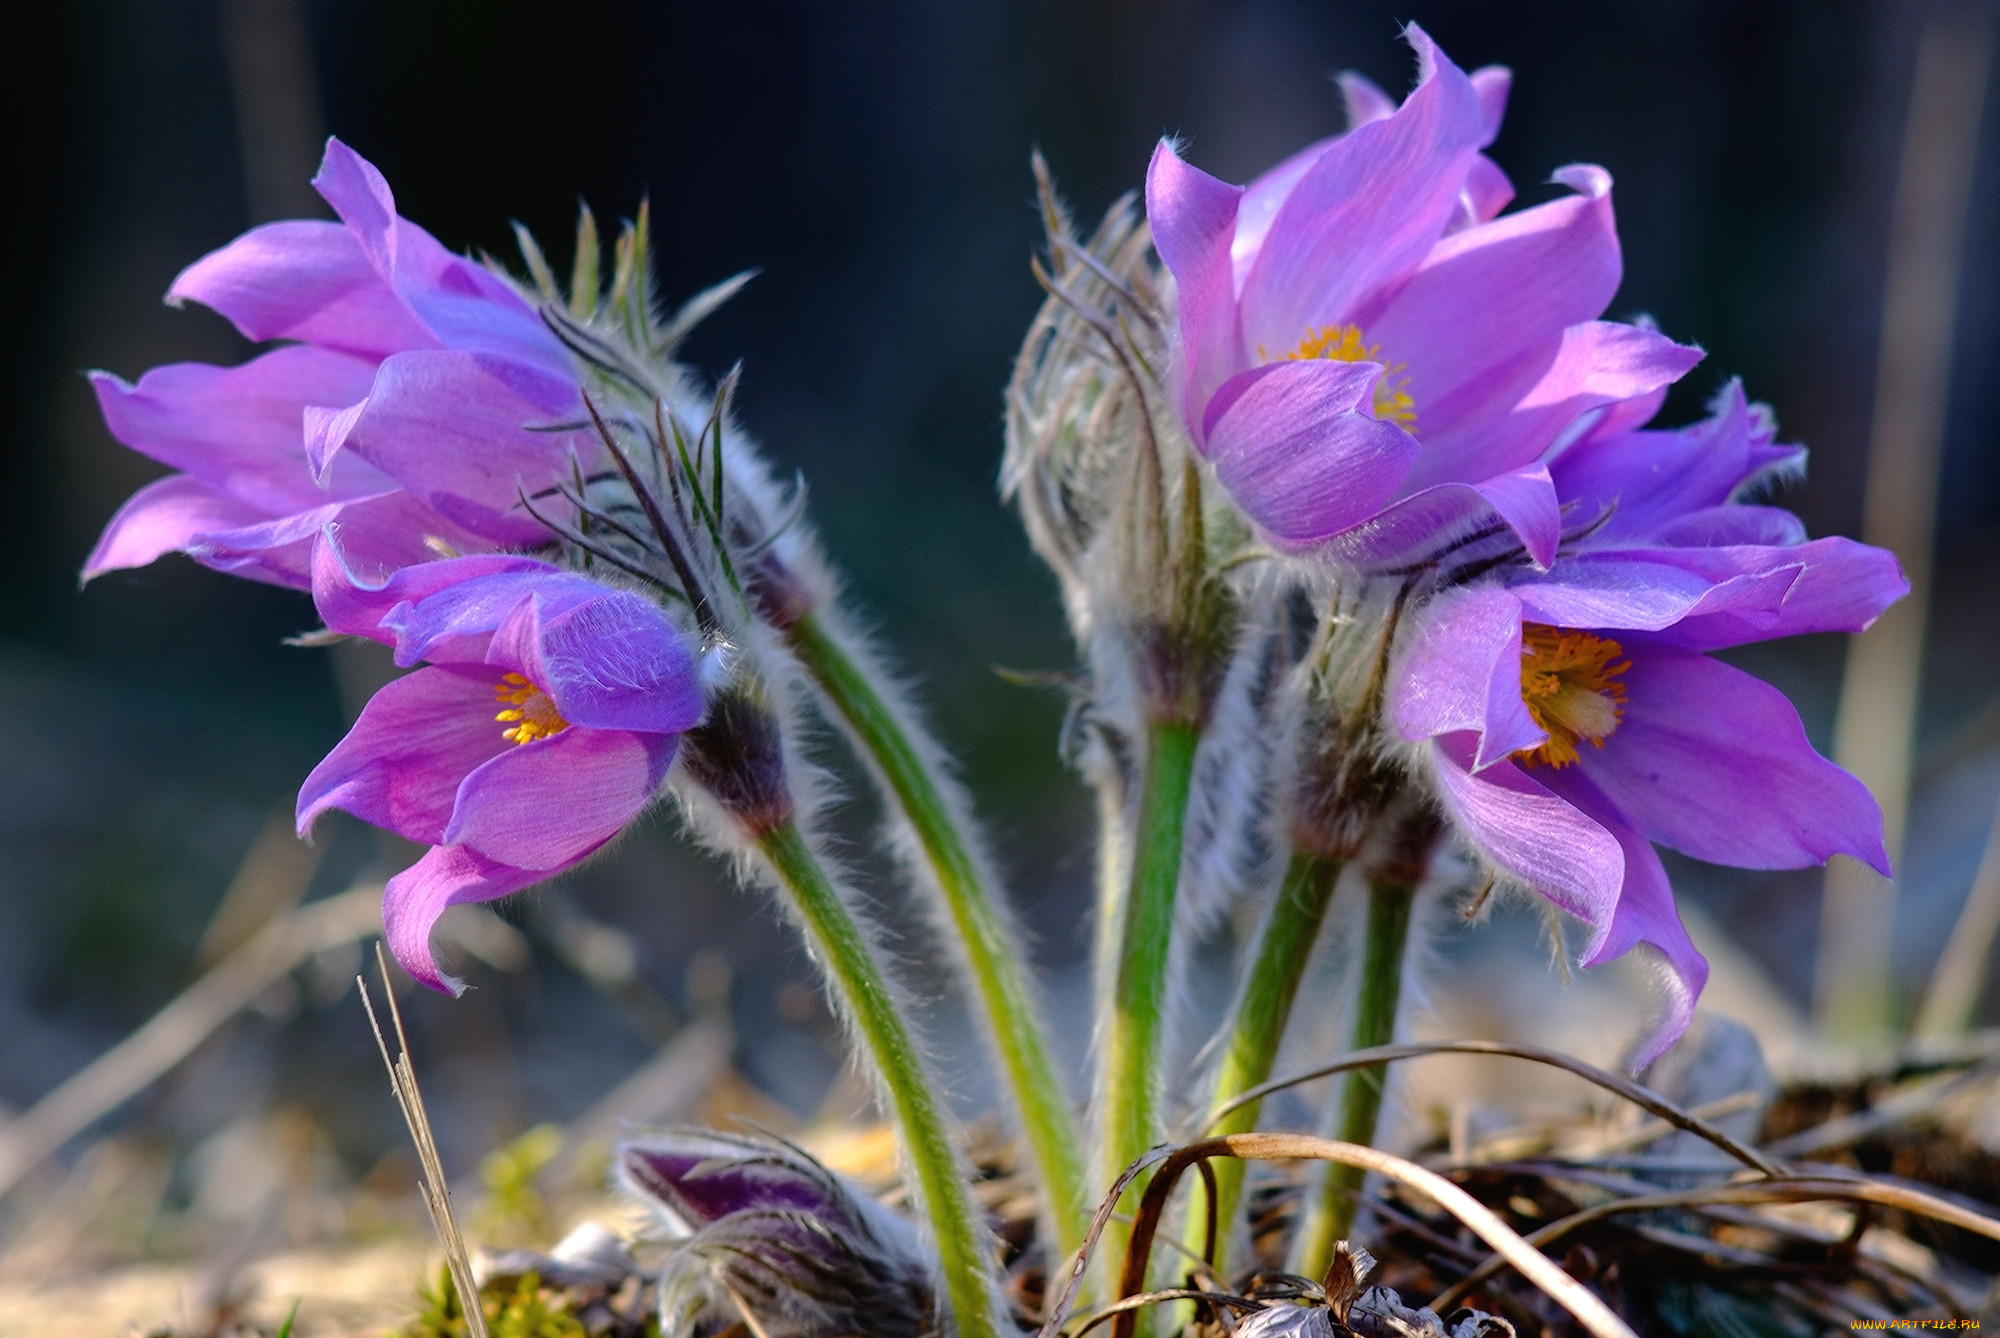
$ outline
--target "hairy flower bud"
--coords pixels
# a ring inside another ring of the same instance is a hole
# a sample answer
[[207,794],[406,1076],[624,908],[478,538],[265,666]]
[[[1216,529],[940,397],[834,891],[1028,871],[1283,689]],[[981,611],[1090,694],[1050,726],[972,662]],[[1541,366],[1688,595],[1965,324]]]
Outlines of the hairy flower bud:
[[774,1137],[751,1138],[704,1131],[671,1131],[627,1141],[616,1150],[616,1175],[623,1189],[657,1213],[677,1242],[661,1277],[662,1323],[669,1334],[685,1333],[709,1309],[728,1317],[736,1306],[749,1307],[772,1334],[814,1338],[865,1333],[883,1338],[920,1338],[937,1332],[937,1309],[931,1282],[934,1265],[912,1225],[797,1147]]

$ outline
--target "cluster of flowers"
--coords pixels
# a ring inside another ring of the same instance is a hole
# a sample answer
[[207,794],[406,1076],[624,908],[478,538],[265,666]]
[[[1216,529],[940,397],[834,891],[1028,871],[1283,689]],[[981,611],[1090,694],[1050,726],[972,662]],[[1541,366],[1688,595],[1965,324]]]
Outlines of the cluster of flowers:
[[[1335,882],[1353,868],[1402,922],[1441,842],[1455,838],[1495,880],[1538,894],[1586,927],[1585,966],[1643,947],[1664,964],[1665,1008],[1633,1061],[1647,1063],[1684,1031],[1707,970],[1680,923],[1654,842],[1721,864],[1784,869],[1847,853],[1887,871],[1877,810],[1863,786],[1816,755],[1785,698],[1709,652],[1799,632],[1862,629],[1906,588],[1892,557],[1839,538],[1807,541],[1795,517],[1751,499],[1804,460],[1733,382],[1692,428],[1646,426],[1700,354],[1647,326],[1601,319],[1621,280],[1607,172],[1582,165],[1557,172],[1565,197],[1503,215],[1514,190],[1489,157],[1509,87],[1505,70],[1461,71],[1412,27],[1420,80],[1401,105],[1361,79],[1345,80],[1352,126],[1240,188],[1213,179],[1162,144],[1146,177],[1144,221],[1128,201],[1081,241],[1046,186],[1049,291],[1010,386],[1005,485],[1061,584],[1088,671],[1069,744],[1104,796],[1096,1174],[1089,1175],[981,845],[936,746],[843,616],[803,515],[803,488],[780,488],[728,413],[734,374],[711,392],[673,359],[679,341],[736,283],[656,314],[643,217],[620,236],[608,283],[587,212],[567,293],[524,233],[525,281],[454,254],[399,214],[381,174],[336,140],[315,183],[340,220],[261,226],[185,270],[168,299],[206,304],[270,350],[235,368],[182,364],[93,381],[113,434],[175,470],[123,507],[87,563],[86,577],[179,551],[214,569],[310,592],[329,633],[381,641],[410,672],[382,689],[300,792],[300,829],[337,807],[432,848],[386,890],[386,938],[403,967],[435,988],[455,988],[431,955],[430,929],[448,905],[511,894],[584,861],[669,790],[699,835],[760,871],[809,937],[900,1128],[929,1242],[833,1181],[755,1173],[754,1209],[707,1200],[720,1163],[766,1166],[750,1147],[656,1140],[627,1151],[626,1181],[697,1225],[694,1274],[775,1306],[895,1313],[913,1333],[941,1306],[961,1334],[995,1332],[997,1283],[948,1133],[862,916],[818,845],[795,721],[813,708],[850,733],[884,791],[944,940],[960,953],[1043,1186],[1054,1254],[1076,1248],[1087,1201],[1161,1134],[1160,1041],[1182,882],[1265,904],[1212,1086],[1218,1107],[1266,1078]],[[1389,935],[1387,1007],[1360,1011],[1386,1040],[1402,946]]]

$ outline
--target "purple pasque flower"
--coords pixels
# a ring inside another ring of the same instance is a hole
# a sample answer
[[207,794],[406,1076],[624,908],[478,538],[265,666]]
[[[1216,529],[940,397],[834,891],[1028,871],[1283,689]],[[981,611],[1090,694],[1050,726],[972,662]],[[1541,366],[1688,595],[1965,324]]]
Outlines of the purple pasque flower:
[[322,535],[313,552],[313,596],[329,629],[393,644],[398,664],[425,666],[388,684],[371,699],[348,735],[306,779],[296,810],[302,834],[328,808],[339,808],[433,849],[385,888],[384,919],[387,943],[405,969],[430,987],[457,992],[432,959],[429,931],[449,905],[498,898],[571,868],[609,841],[653,799],[674,756],[677,740],[703,713],[693,641],[650,599],[529,558],[498,554],[471,556],[404,567],[377,584],[356,577],[333,537]]
[[1649,1063],[1684,1031],[1708,971],[1681,924],[1655,842],[1709,862],[1756,869],[1801,868],[1844,853],[1889,873],[1879,809],[1865,786],[1815,752],[1793,707],[1780,692],[1707,652],[1807,632],[1862,630],[1909,588],[1892,554],[1839,537],[1808,541],[1790,513],[1734,500],[1771,472],[1799,464],[1803,452],[1773,444],[1769,417],[1732,383],[1705,422],[1678,432],[1634,430],[1616,424],[1582,436],[1550,465],[1573,530],[1547,570],[1469,553],[1459,571],[1490,568],[1439,593],[1414,612],[1387,704],[1390,721],[1405,739],[1421,745],[1445,811],[1488,862],[1590,927],[1581,961],[1594,966],[1645,943],[1665,959],[1668,1002],[1662,1023],[1639,1049],[1638,1064]]
[[358,559],[391,568],[430,558],[439,544],[457,552],[545,543],[546,530],[516,509],[518,479],[536,487],[564,465],[571,447],[588,452],[588,436],[536,429],[582,415],[570,357],[530,305],[505,280],[447,249],[398,213],[387,183],[376,169],[335,138],[313,183],[341,221],[293,220],[259,226],[185,269],[168,292],[169,303],[198,302],[221,313],[252,341],[289,341],[235,368],[185,362],[151,369],[134,385],[102,371],[91,376],[106,423],[119,441],[179,471],[143,488],[115,515],[84,567],[85,579],[179,550],[214,568],[298,589],[310,587],[312,543],[323,526],[338,522],[346,550]]
[[668,1130],[621,1142],[615,1153],[615,1177],[626,1192],[658,1214],[679,1243],[662,1276],[661,1305],[670,1332],[679,1332],[705,1302],[725,1301],[730,1291],[764,1316],[805,1335],[865,1333],[890,1338],[917,1338],[935,1331],[934,1262],[912,1224],[894,1214],[855,1183],[830,1170],[795,1145],[773,1137],[759,1139],[701,1130]]
[[1684,374],[1701,356],[1648,328],[1599,320],[1622,278],[1607,172],[1575,165],[1555,174],[1573,195],[1499,218],[1512,189],[1480,151],[1497,135],[1509,81],[1504,70],[1463,73],[1414,24],[1405,31],[1419,58],[1419,85],[1399,108],[1359,80],[1348,82],[1354,125],[1344,136],[1312,146],[1246,187],[1230,186],[1188,165],[1164,142],[1149,167],[1146,205],[1157,251],[1177,280],[1179,339],[1172,384],[1188,432],[1223,484],[1268,541],[1290,552],[1325,547],[1362,569],[1401,564],[1411,545],[1498,518],[1543,565],[1554,555],[1561,524],[1544,454],[1583,412],[1654,392]]

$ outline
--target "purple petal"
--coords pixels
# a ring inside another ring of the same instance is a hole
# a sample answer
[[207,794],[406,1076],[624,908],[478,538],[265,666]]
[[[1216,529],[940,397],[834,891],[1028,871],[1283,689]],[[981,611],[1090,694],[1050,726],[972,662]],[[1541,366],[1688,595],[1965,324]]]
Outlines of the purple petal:
[[[1452,483],[1424,489],[1396,502],[1353,528],[1331,538],[1322,549],[1324,555],[1364,573],[1390,572],[1435,563],[1467,542],[1510,535],[1532,555],[1553,553],[1550,525],[1552,509],[1558,531],[1561,519],[1544,468],[1534,466],[1475,485]],[[1508,515],[1496,508],[1495,499],[1507,506]]]
[[1761,869],[1806,867],[1843,852],[1889,874],[1880,809],[1862,783],[1815,752],[1793,707],[1782,693],[1745,673],[1695,652],[1636,641],[1625,645],[1627,701],[1618,727],[1601,748],[1584,750],[1580,766],[1611,803],[1632,819],[1649,838],[1711,863]]
[[1688,513],[1659,527],[1651,537],[1655,542],[1672,547],[1786,547],[1805,544],[1807,536],[1803,523],[1793,514],[1780,508],[1739,504],[1724,504]]
[[1447,229],[1447,235],[1455,235],[1465,230],[1487,223],[1497,217],[1513,199],[1516,192],[1505,172],[1489,158],[1482,154],[1474,160],[1460,194],[1459,207],[1453,222]]
[[1310,329],[1354,321],[1357,308],[1411,273],[1436,243],[1458,206],[1458,197],[1484,134],[1478,95],[1464,73],[1443,56],[1420,29],[1412,24],[1405,32],[1418,54],[1424,80],[1392,116],[1360,125],[1330,146],[1303,174],[1278,211],[1244,280],[1241,297],[1244,348],[1265,348],[1273,358],[1296,346]]
[[263,225],[192,264],[177,277],[167,297],[170,305],[196,301],[226,316],[244,336],[256,342],[278,339],[298,340],[375,358],[402,351],[438,346],[438,340],[408,309],[374,269],[351,231],[337,223],[297,220]]
[[1699,349],[1678,345],[1654,330],[1613,322],[1591,321],[1567,329],[1554,362],[1538,383],[1522,397],[1501,432],[1510,441],[1546,443],[1586,411],[1613,402],[1640,399],[1679,379],[1705,356]]
[[1892,553],[1844,538],[1832,537],[1796,545],[1773,547],[1750,546],[1632,550],[1653,562],[1675,564],[1719,584],[1739,576],[1795,567],[1799,569],[1775,615],[1731,609],[1696,609],[1663,633],[1661,639],[1690,650],[1708,650],[1815,632],[1865,630],[1886,608],[1908,592],[1909,585]]
[[1695,948],[1679,916],[1667,874],[1655,850],[1574,767],[1547,778],[1551,788],[1594,819],[1618,840],[1625,856],[1625,877],[1610,930],[1580,964],[1587,968],[1608,962],[1643,944],[1664,959],[1659,979],[1664,998],[1660,1017],[1637,1048],[1628,1066],[1636,1072],[1646,1067],[1685,1033],[1709,973],[1708,963]]
[[315,551],[313,588],[316,606],[329,629],[397,645],[399,663],[412,664],[440,653],[442,644],[457,638],[479,637],[477,653],[463,652],[451,657],[483,664],[487,641],[508,615],[539,586],[568,593],[572,604],[603,588],[586,579],[534,559],[505,554],[486,554],[407,565],[376,581],[356,573],[343,536],[322,539]]
[[1508,67],[1495,65],[1478,68],[1469,75],[1469,81],[1478,99],[1481,115],[1482,148],[1491,144],[1500,132],[1511,88],[1512,72]]
[[298,796],[297,823],[302,835],[327,808],[340,808],[374,825],[422,843],[439,844],[451,820],[461,784],[476,769],[512,747],[495,718],[498,671],[432,665],[392,681],[370,698],[350,732],[309,775]]
[[1230,249],[1243,191],[1184,163],[1164,140],[1151,159],[1146,182],[1147,215],[1156,250],[1176,279],[1181,347],[1182,413],[1198,446],[1202,444],[1204,409],[1210,397],[1242,363],[1241,341],[1234,295]]
[[691,1231],[735,1212],[777,1209],[804,1212],[832,1226],[853,1228],[844,1205],[826,1182],[801,1167],[795,1169],[770,1155],[769,1149],[695,1131],[649,1134],[619,1145],[617,1177],[628,1187],[666,1206]]
[[1349,131],[1373,122],[1386,119],[1396,112],[1399,103],[1370,79],[1356,71],[1344,71],[1335,77],[1342,93]]
[[463,845],[491,859],[525,869],[543,870],[544,877],[578,862],[613,837],[646,807],[659,787],[674,754],[678,736],[572,727],[552,736],[508,748],[465,777],[443,840],[452,845]]
[[1222,386],[1208,409],[1207,449],[1220,482],[1254,523],[1278,546],[1295,549],[1313,544],[1367,517],[1390,499],[1418,451],[1417,441],[1391,422],[1377,420],[1366,407],[1382,371],[1377,364],[1303,360],[1275,363],[1241,374]]
[[1506,589],[1458,589],[1439,597],[1419,612],[1415,631],[1396,676],[1390,704],[1390,716],[1405,739],[1413,741],[1459,732],[1478,736],[1478,748],[1470,764],[1476,772],[1521,749],[1540,745],[1547,737],[1524,706],[1521,690],[1521,606]]
[[593,586],[587,598],[572,602],[566,589],[551,594],[538,586],[532,598],[518,605],[496,632],[487,659],[522,672],[551,696],[563,717],[574,726],[645,733],[679,733],[700,722],[703,706],[693,647],[656,604],[636,594]]
[[380,172],[337,138],[328,140],[322,165],[312,184],[344,220],[373,269],[444,347],[490,353],[533,364],[546,373],[561,376],[572,375],[569,358],[535,312],[509,285],[480,265],[451,253],[420,227],[397,215],[392,191]]
[[201,564],[229,574],[301,590],[312,588],[312,552],[316,537],[329,528],[337,529],[358,561],[388,567],[430,560],[424,541],[426,534],[473,545],[478,542],[401,491],[326,505],[273,518],[182,474],[143,489],[115,518],[84,571],[86,579],[112,567],[136,565],[176,548]]
[[1600,315],[1619,286],[1622,270],[1607,173],[1594,169],[1571,176],[1580,193],[1469,228],[1441,241],[1379,317],[1364,326],[1369,341],[1379,343],[1385,360],[1405,364],[1426,455],[1412,476],[1411,489],[1446,481],[1471,481],[1533,461],[1568,421],[1513,413],[1561,357],[1567,331]]
[[[1243,189],[1235,213],[1231,253],[1233,284],[1239,290],[1276,214],[1301,177],[1338,138],[1330,137],[1311,143],[1253,180]],[[1392,114],[1396,105],[1363,77],[1351,73],[1340,76],[1344,90],[1350,78],[1366,86],[1384,104],[1380,117]],[[1356,117],[1354,96],[1349,94],[1350,126],[1366,122]]]
[[108,571],[145,566],[169,552],[185,551],[200,534],[254,524],[266,518],[263,512],[188,475],[173,474],[145,486],[128,499],[110,521],[82,568],[82,579],[86,582]]
[[1554,559],[1560,543],[1562,526],[1561,507],[1550,474],[1545,466],[1534,465],[1527,468],[1489,478],[1474,485],[1474,490],[1490,505],[1494,512],[1520,539],[1527,553],[1538,567],[1546,569]]
[[430,943],[432,929],[445,910],[454,905],[490,901],[545,880],[548,874],[503,866],[462,847],[432,848],[418,863],[390,880],[385,888],[383,916],[387,945],[405,971],[429,988],[453,995],[462,994],[464,982],[444,974],[435,962]]
[[576,381],[505,359],[455,350],[401,354],[383,362],[369,397],[338,438],[308,443],[322,460],[343,449],[359,455],[451,519],[499,544],[530,546],[548,542],[548,532],[518,506],[521,487],[533,491],[566,474],[570,451],[577,450],[588,468],[597,456],[589,433],[536,430],[552,423],[574,421],[584,413]]
[[1501,761],[1472,774],[1475,745],[1470,734],[1442,736],[1432,742],[1433,769],[1447,814],[1477,849],[1501,869],[1593,929],[1592,949],[1611,925],[1624,872],[1624,857],[1617,840],[1596,822],[1553,793],[1510,761]]
[[1775,626],[1787,594],[1802,573],[1802,564],[1782,560],[1786,550],[1762,550],[1777,558],[1765,569],[1731,573],[1698,573],[1672,561],[1656,560],[1650,550],[1589,554],[1561,561],[1545,577],[1519,582],[1512,587],[1528,620],[1563,627],[1657,631],[1696,615],[1723,613],[1751,622],[1762,618],[1764,626]]
[[1664,529],[1693,512],[1722,506],[1749,480],[1802,460],[1801,448],[1775,445],[1769,416],[1748,404],[1739,382],[1732,382],[1714,402],[1710,419],[1679,431],[1616,432],[1608,422],[1597,426],[1551,465],[1562,496],[1591,514],[1616,506],[1612,516],[1598,534],[1599,542],[1638,539],[1662,542]]
[[319,487],[306,466],[301,419],[307,404],[350,401],[366,394],[375,374],[372,361],[307,345],[281,348],[233,368],[187,363],[152,368],[134,386],[103,371],[90,374],[107,427],[120,442],[150,457],[195,476],[271,515],[310,509],[339,498],[378,494],[393,486],[377,471],[357,458]]

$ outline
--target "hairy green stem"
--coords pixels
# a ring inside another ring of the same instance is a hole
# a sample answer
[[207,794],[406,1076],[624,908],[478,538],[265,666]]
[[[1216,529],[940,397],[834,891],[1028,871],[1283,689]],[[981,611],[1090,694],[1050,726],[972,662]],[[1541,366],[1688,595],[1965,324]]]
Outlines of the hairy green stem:
[[988,891],[939,780],[865,672],[810,612],[791,625],[787,638],[803,664],[873,762],[918,839],[969,967],[972,984],[1043,1185],[1059,1249],[1065,1254],[1081,1244],[1087,1212],[1080,1140],[1041,1026],[1038,1006],[1016,958],[1009,929]]
[[[1106,1187],[1159,1137],[1157,1105],[1158,1053],[1162,1029],[1162,1008],[1182,854],[1184,827],[1200,731],[1191,723],[1167,721],[1150,725],[1121,941],[1101,1048],[1098,1099],[1103,1107],[1099,1180]],[[1097,1254],[1115,1278],[1130,1231],[1129,1219],[1111,1221]],[[1122,1212],[1134,1211],[1147,1181],[1142,1175],[1121,1198]]]
[[[1384,876],[1371,880],[1352,1047],[1357,1050],[1388,1044],[1393,1040],[1416,879]],[[1364,1174],[1359,1168],[1329,1164],[1308,1191],[1304,1217],[1293,1243],[1290,1270],[1316,1280],[1323,1277],[1332,1259],[1334,1245],[1350,1231]],[[1343,1086],[1339,1118],[1333,1136],[1344,1141],[1372,1147],[1387,1074],[1386,1065],[1351,1072]]]
[[788,893],[884,1087],[928,1218],[959,1338],[998,1338],[998,1309],[984,1230],[972,1201],[948,1129],[920,1057],[864,935],[793,820],[787,819],[758,836],[758,846]]
[[[1276,900],[1263,925],[1216,1074],[1210,1109],[1217,1108],[1268,1078],[1343,864],[1339,859],[1302,850],[1293,854]],[[1227,1157],[1215,1162],[1216,1271],[1227,1277],[1227,1253],[1244,1176],[1245,1162]],[[1202,1138],[1252,1131],[1261,1108],[1261,1100],[1240,1107],[1202,1130]],[[1192,1205],[1184,1227],[1183,1243],[1198,1258],[1205,1244],[1207,1211],[1198,1198]]]

